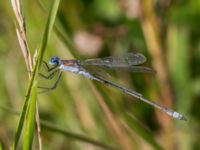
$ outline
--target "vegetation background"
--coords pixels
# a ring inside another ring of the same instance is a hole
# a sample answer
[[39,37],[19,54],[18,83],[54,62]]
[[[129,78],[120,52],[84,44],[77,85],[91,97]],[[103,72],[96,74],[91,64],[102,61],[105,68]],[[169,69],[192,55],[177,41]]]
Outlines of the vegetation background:
[[[112,88],[100,84],[70,73],[64,74],[56,90],[38,95],[37,102],[41,125],[41,134],[36,131],[29,134],[34,135],[33,145],[29,145],[35,149],[65,149],[76,150],[110,149],[121,149],[125,150],[138,149],[178,149],[182,150],[195,149],[200,149],[200,136],[199,132],[200,126],[200,68],[200,1],[194,0],[73,0],[61,0],[54,27],[51,33],[43,60],[48,61],[54,54],[64,59],[81,59],[101,57],[112,55],[120,55],[130,52],[138,52],[144,54],[147,58],[146,66],[150,66],[156,70],[156,74],[112,72],[113,81],[134,89],[142,94],[148,99],[164,105],[181,113],[187,117],[187,121],[178,121],[170,118],[162,112],[138,100]],[[3,149],[9,149],[13,144],[16,137],[16,131],[19,121],[19,113],[21,112],[29,81],[28,75],[30,72],[26,66],[16,33],[17,22],[10,1],[0,1],[0,125],[0,143]],[[40,47],[50,8],[53,2],[52,0],[23,1],[21,6],[25,21],[27,42],[33,59],[36,50]],[[25,126],[17,149],[21,149],[26,138]],[[39,84],[51,85],[55,79],[51,81],[39,80]],[[44,71],[43,66],[40,71]]]

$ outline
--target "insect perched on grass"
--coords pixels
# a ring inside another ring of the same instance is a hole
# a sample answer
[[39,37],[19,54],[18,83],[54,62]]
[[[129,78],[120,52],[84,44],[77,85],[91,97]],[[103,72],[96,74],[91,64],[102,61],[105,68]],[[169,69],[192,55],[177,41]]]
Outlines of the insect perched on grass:
[[127,94],[137,98],[142,101],[147,103],[161,110],[170,116],[176,119],[181,120],[186,120],[186,118],[181,114],[168,108],[162,106],[154,102],[148,100],[143,97],[143,95],[131,89],[126,88],[111,81],[106,79],[99,73],[91,71],[88,70],[87,67],[90,66],[98,68],[108,69],[113,70],[117,70],[133,72],[154,72],[154,70],[150,68],[141,66],[136,66],[145,62],[146,60],[145,56],[139,53],[128,53],[122,56],[111,56],[103,58],[90,59],[84,60],[63,60],[56,56],[52,57],[49,63],[50,67],[48,65],[45,61],[44,63],[45,65],[49,74],[50,75],[46,76],[40,73],[40,77],[41,76],[47,79],[52,79],[57,72],[59,72],[57,80],[55,82],[52,87],[38,87],[47,90],[52,90],[56,88],[60,79],[61,76],[64,71],[67,71],[82,75],[83,76],[89,79],[98,81],[104,84],[110,85],[111,86]]

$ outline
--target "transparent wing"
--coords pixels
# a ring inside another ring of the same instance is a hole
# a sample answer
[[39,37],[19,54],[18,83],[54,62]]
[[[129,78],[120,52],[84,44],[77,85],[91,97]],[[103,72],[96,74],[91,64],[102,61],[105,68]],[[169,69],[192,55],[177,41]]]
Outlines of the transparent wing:
[[101,58],[94,59],[90,59],[82,61],[79,61],[80,65],[85,66],[99,66],[107,68],[119,67],[123,68],[121,67],[129,67],[134,65],[138,65],[144,63],[146,60],[145,56],[139,53],[127,53],[127,54],[120,56],[112,56]]
[[100,67],[92,66],[86,66],[84,69],[88,72],[95,76],[103,77],[103,78],[107,79],[111,79],[111,75],[107,72],[106,71],[106,70]]
[[131,66],[127,67],[115,67],[109,68],[103,67],[103,68],[111,70],[116,70],[117,72],[117,70],[121,71],[132,72],[140,72],[149,73],[153,73],[157,72],[153,69],[148,67],[138,66]]

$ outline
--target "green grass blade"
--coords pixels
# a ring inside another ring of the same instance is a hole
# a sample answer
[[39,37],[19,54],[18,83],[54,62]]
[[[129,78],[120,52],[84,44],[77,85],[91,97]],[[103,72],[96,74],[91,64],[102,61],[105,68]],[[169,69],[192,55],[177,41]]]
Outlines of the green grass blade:
[[[75,58],[79,58],[80,55],[75,47],[73,42],[71,38],[68,33],[67,33],[65,29],[67,27],[63,26],[61,19],[61,18],[58,14],[57,22],[55,24],[55,30],[57,35],[60,39],[68,48],[70,52]],[[39,5],[44,12],[46,12],[47,8],[45,6],[42,2],[38,0],[39,1],[37,1]]]
[[45,29],[41,46],[39,50],[36,65],[34,71],[36,72],[34,80],[32,95],[31,94],[29,110],[27,118],[27,126],[25,136],[24,145],[24,149],[31,149],[32,145],[33,138],[34,136],[35,118],[36,105],[37,91],[38,84],[37,83],[38,79],[38,75],[40,68],[40,67],[44,54],[50,34],[52,30],[55,20],[57,12],[59,6],[60,0],[55,0],[57,1],[54,1],[50,10],[47,22]]
[[61,0],[56,0],[52,2],[54,3],[53,4],[49,13],[49,15],[45,29],[45,31],[43,37],[42,43],[39,53],[39,55],[37,56],[42,57],[39,59],[38,57],[38,59],[40,63],[38,64],[41,64],[42,59],[41,58],[43,58],[45,48],[46,48],[47,43],[50,36],[50,34],[52,30],[55,20],[57,13],[58,8],[60,1]]
[[26,112],[27,114],[28,105],[30,102],[30,106],[29,108],[26,132],[25,134],[24,149],[31,149],[32,141],[34,136],[35,116],[36,102],[37,82],[38,74],[40,66],[46,47],[48,40],[50,36],[50,32],[52,31],[53,25],[54,24],[60,0],[55,0],[57,1],[54,1],[50,11],[47,23],[45,29],[42,42],[41,47],[39,50],[37,59],[36,64],[34,68],[33,74],[30,82],[29,83],[28,89],[26,93],[26,96],[24,102],[23,108],[20,115],[20,119],[18,124],[17,131],[15,136],[15,140],[13,144],[13,150],[15,150],[17,147],[22,131],[25,120]]
[[[57,133],[58,134],[63,135],[68,138],[77,140],[78,141],[91,144],[92,145],[102,148],[110,150],[117,150],[119,149],[109,146],[108,145],[98,141],[92,139],[79,134],[68,131],[67,130],[55,125],[55,124],[52,123],[48,121],[41,119],[40,124],[41,122],[41,127],[43,127],[43,129],[48,131]],[[14,109],[8,106],[0,105],[0,109],[1,109],[5,111],[10,113],[10,114],[18,116],[19,114],[16,110],[12,110]],[[1,147],[1,143],[0,145]]]
[[29,96],[30,98],[33,82],[34,77],[35,79],[35,72],[33,72],[33,75],[29,83],[28,89],[26,93],[26,97],[25,97],[23,106],[22,110],[20,114],[20,118],[18,123],[17,130],[15,135],[15,139],[13,145],[13,150],[15,150],[17,147],[22,131],[25,119],[26,114],[27,112],[29,101]]
[[[153,147],[158,150],[162,150],[163,149],[162,147],[156,140],[153,136],[151,132],[145,128],[144,128],[140,122],[135,119],[134,118],[130,113],[123,113],[123,117],[129,127],[143,139],[147,142]],[[108,95],[104,92],[98,84],[95,84],[96,88],[102,93],[103,98],[110,101],[109,99],[110,99]]]
[[134,131],[136,133],[153,147],[155,148],[153,149],[161,150],[163,149],[161,145],[156,141],[151,132],[143,127],[140,122],[139,122],[135,119],[134,118],[131,114],[127,113],[123,114],[126,115],[123,117],[127,120],[126,121],[130,128],[132,128]]
[[1,143],[0,144],[0,150],[3,150]]
[[30,98],[30,104],[27,116],[27,125],[25,135],[24,149],[26,150],[27,149],[31,149],[33,139],[34,135],[35,121],[36,104],[36,99],[37,95],[36,92],[37,90],[35,86],[33,86],[33,89],[32,94]]
[[82,135],[76,134],[56,126],[53,124],[49,122],[45,121],[41,121],[41,124],[43,128],[52,132],[54,132],[58,134],[61,134],[71,139],[74,139],[78,141],[87,143],[100,147],[104,149],[111,150],[118,150],[118,149],[107,145],[98,141],[96,141],[90,138],[86,137]]

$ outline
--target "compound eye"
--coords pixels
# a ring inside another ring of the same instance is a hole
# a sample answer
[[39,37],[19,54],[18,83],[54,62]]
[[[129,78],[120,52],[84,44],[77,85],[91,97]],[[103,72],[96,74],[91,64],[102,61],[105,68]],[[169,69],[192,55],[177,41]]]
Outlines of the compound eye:
[[59,58],[55,56],[53,57],[52,57],[49,63],[51,65],[58,65],[59,63]]

